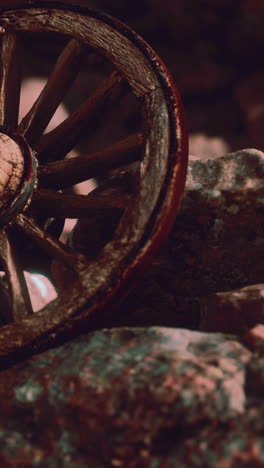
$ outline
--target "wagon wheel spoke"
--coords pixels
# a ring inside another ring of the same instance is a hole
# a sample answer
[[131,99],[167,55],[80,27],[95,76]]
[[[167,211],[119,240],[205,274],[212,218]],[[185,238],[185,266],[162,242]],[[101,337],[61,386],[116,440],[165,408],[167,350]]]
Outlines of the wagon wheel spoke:
[[127,205],[129,198],[124,196],[100,197],[75,194],[74,195],[70,194],[59,193],[51,190],[41,189],[35,192],[32,205],[33,208],[41,211],[42,215],[52,217],[75,218],[100,217],[100,218],[104,217],[115,216],[123,211]]
[[1,62],[0,75],[0,125],[8,127],[16,127],[18,120],[19,106],[21,79],[19,53],[20,45],[18,35],[11,33],[6,33],[2,38],[0,64]]
[[138,133],[128,137],[101,151],[65,160],[51,162],[41,166],[39,170],[39,178],[41,186],[62,189],[84,181],[94,177],[100,176],[109,170],[115,169],[123,165],[125,165],[140,159],[140,154],[139,150],[143,143],[144,139],[142,133]]
[[[181,100],[168,72],[153,50],[135,33],[114,19],[86,8],[76,9],[67,2],[67,7],[59,2],[44,6],[39,0],[33,0],[16,9],[12,8],[9,0],[2,0],[0,16],[0,32],[2,36],[0,55],[0,189],[0,264],[6,275],[12,309],[3,314],[5,324],[0,331],[0,362],[2,357],[11,363],[28,353],[35,353],[83,330],[110,324],[115,302],[119,294],[126,292],[136,273],[146,266],[173,225],[184,187],[187,165],[187,137]],[[19,39],[27,44],[32,40],[35,44],[21,62],[24,67],[23,76],[28,76],[33,63],[38,76],[54,55],[54,43],[62,50],[44,88],[28,113],[17,126],[20,85],[18,51]],[[91,73],[91,61],[81,66],[84,73],[89,70],[92,82],[114,69],[70,116],[49,133],[43,134],[49,122],[70,89],[69,102],[76,98],[78,90],[70,88],[79,70],[83,55],[88,49],[104,59]],[[23,270],[43,271],[56,286],[57,297],[33,315]],[[93,177],[97,177],[98,187],[87,195],[78,195],[70,188]],[[84,154],[71,159],[62,160],[75,147]],[[118,143],[103,146],[102,138]],[[120,100],[128,90],[132,91],[124,102]],[[61,48],[67,38],[71,38],[65,48]],[[15,253],[20,253],[21,269]]]
[[84,45],[75,39],[71,39],[63,50],[58,59],[51,74],[50,75],[46,84],[40,95],[30,110],[20,123],[18,129],[20,133],[24,135],[28,142],[33,145],[38,141],[65,95],[75,79],[79,69],[85,48]]
[[32,307],[23,271],[18,260],[9,235],[6,230],[2,229],[0,232],[0,256],[6,276],[11,300],[11,313],[13,321],[18,321],[31,315],[32,313]]
[[75,252],[71,249],[39,227],[34,219],[24,214],[20,214],[16,219],[16,223],[18,227],[22,229],[25,234],[30,238],[43,250],[50,256],[62,262],[67,266],[73,269],[78,271],[82,266],[85,261],[85,257]]
[[89,120],[92,116],[93,122],[97,115],[101,121],[102,119],[102,113],[111,100],[110,98],[114,88],[123,81],[121,73],[115,70],[103,81],[91,96],[87,98],[77,111],[72,114],[52,131],[42,137],[36,147],[39,160],[54,159],[52,160],[61,159],[75,146],[84,130],[85,130],[86,136],[89,129]]

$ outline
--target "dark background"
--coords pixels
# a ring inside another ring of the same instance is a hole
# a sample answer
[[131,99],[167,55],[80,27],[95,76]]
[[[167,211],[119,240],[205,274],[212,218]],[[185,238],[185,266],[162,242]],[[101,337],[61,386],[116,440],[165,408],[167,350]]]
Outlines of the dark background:
[[83,4],[97,8],[114,16],[129,25],[146,40],[156,50],[171,72],[182,95],[188,121],[190,136],[190,153],[201,157],[216,156],[226,151],[234,151],[238,149],[252,147],[263,150],[264,146],[264,99],[263,82],[264,74],[263,61],[264,39],[264,0],[135,0],[131,2],[102,0],[82,1]]
[[[115,17],[129,25],[153,47],[163,60],[172,74],[182,95],[188,121],[190,136],[190,153],[201,158],[220,156],[227,152],[252,147],[263,150],[264,146],[264,134],[263,130],[264,116],[264,92],[263,87],[264,69],[263,61],[264,39],[264,0],[135,0],[131,1],[117,0],[64,0],[64,4],[73,3],[101,10]],[[0,0],[0,6],[7,6],[11,8],[24,2],[20,0]],[[51,0],[46,0],[46,4],[55,3]],[[34,5],[34,0],[28,0],[29,3]]]

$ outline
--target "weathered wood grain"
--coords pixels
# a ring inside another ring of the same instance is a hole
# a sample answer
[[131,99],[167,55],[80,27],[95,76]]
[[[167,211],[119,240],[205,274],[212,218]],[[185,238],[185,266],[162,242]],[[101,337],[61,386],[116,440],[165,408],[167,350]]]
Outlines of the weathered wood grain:
[[16,219],[16,223],[18,227],[22,229],[27,235],[49,255],[61,261],[66,265],[73,268],[75,267],[77,268],[79,263],[85,261],[78,253],[74,252],[69,248],[39,227],[35,220],[24,214],[20,214]]
[[115,71],[101,83],[94,93],[85,100],[76,112],[73,113],[52,131],[42,137],[35,147],[38,155],[39,160],[48,159],[63,159],[74,146],[89,126],[89,119],[94,119],[96,113],[100,115],[106,105],[110,95],[113,90],[122,80],[122,75],[117,71]]
[[9,290],[11,301],[11,315],[13,320],[17,322],[31,315],[32,313],[32,308],[26,283],[22,269],[17,258],[17,254],[12,245],[7,231],[3,229],[0,232],[0,258],[4,266],[5,273],[6,273]]
[[28,113],[23,119],[19,125],[18,129],[21,134],[24,135],[28,142],[32,145],[39,139],[66,93],[75,79],[79,69],[85,48],[79,41],[72,39],[64,49],[59,57],[51,74],[45,86],[40,95]]
[[116,196],[104,198],[105,197],[95,197],[77,194],[69,194],[61,193],[46,189],[39,189],[34,194],[32,204],[33,208],[39,210],[43,216],[66,218],[90,218],[88,217],[101,218],[108,215],[122,212],[128,206],[128,197]]
[[12,32],[2,35],[0,62],[1,63],[0,72],[0,125],[5,126],[16,126],[18,121],[19,103],[21,81],[20,62],[19,39],[18,35]]
[[[21,10],[6,12],[2,14],[1,24],[7,25],[16,31],[49,32],[55,32],[60,31],[64,34],[69,34],[79,40],[81,40],[103,53],[124,75],[138,97],[143,96],[160,86],[159,82],[156,75],[153,71],[150,62],[132,40],[117,29],[91,15],[84,15],[56,9],[53,10],[51,15],[49,9],[41,8],[32,8],[27,10]],[[145,44],[145,48],[149,47]]]
[[109,170],[112,170],[140,159],[140,154],[139,149],[143,146],[144,139],[143,134],[139,133],[130,136],[103,150],[92,154],[82,155],[78,157],[51,162],[40,166],[38,175],[40,182],[43,187],[49,187],[62,189],[87,180],[94,177],[98,177],[104,174]]

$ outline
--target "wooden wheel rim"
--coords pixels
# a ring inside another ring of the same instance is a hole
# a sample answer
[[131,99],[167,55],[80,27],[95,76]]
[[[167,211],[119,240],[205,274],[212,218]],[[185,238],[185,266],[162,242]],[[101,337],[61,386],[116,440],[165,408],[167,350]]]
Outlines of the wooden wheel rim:
[[0,355],[4,357],[15,353],[20,349],[30,347],[31,352],[41,348],[41,342],[51,336],[58,336],[70,320],[70,329],[86,319],[87,325],[95,312],[104,308],[142,265],[146,263],[171,228],[181,199],[185,181],[187,161],[187,138],[184,126],[184,119],[180,97],[165,67],[150,47],[130,29],[119,22],[103,14],[78,7],[59,4],[46,4],[42,2],[34,2],[34,7],[30,4],[14,5],[17,10],[7,11],[8,6],[2,12],[0,24],[5,32],[19,33],[28,31],[49,33],[56,32],[68,35],[97,49],[110,60],[123,74],[135,93],[142,100],[145,119],[144,137],[145,143],[141,165],[141,181],[131,209],[124,214],[112,241],[106,245],[99,257],[94,261],[85,263],[81,257],[75,257],[78,263],[79,287],[65,294],[46,306],[41,311],[19,321],[8,324],[0,329]]

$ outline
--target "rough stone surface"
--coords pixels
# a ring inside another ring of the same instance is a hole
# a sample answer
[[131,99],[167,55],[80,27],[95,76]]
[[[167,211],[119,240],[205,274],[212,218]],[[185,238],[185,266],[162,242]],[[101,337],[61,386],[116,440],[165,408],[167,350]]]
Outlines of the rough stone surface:
[[257,324],[264,323],[264,284],[257,284],[236,290],[213,294],[200,299],[200,329],[209,332],[219,331],[229,333],[243,334],[251,330],[251,328]]
[[[165,328],[117,329],[100,331],[84,336],[61,347],[47,352],[13,368],[1,373],[0,398],[0,442],[1,466],[66,466],[99,468],[108,466],[141,467],[176,467],[181,462],[183,466],[206,466],[207,458],[206,444],[200,447],[199,461],[203,465],[188,464],[191,457],[195,458],[197,437],[201,438],[201,431],[205,432],[219,425],[220,429],[233,425],[238,418],[244,418],[246,413],[245,372],[252,354],[231,336],[195,332]],[[230,454],[237,452],[237,443],[232,444],[230,439]],[[191,454],[188,445],[196,444]],[[222,445],[222,456],[225,449]]]
[[264,153],[251,149],[237,152],[212,160],[203,161],[197,160],[190,161],[184,199],[173,230],[162,252],[153,262],[150,268],[121,306],[119,323],[134,325],[150,325],[157,324],[193,328],[201,327],[205,330],[235,333],[244,333],[246,329],[264,320],[263,309],[263,289],[264,265],[262,260],[264,256],[264,187],[263,183],[264,167]]
[[[264,238],[264,232],[263,228],[264,214],[263,196],[264,154],[256,150],[243,150],[214,160],[190,162],[185,194],[182,206],[173,231],[168,242],[168,254],[165,258],[176,274],[173,280],[173,289],[183,295],[203,295],[210,292],[228,290],[257,282],[261,282],[264,274],[263,263],[259,260],[263,258]],[[168,279],[163,276],[164,282]],[[254,268],[249,267],[254,264]]]

